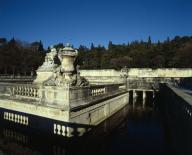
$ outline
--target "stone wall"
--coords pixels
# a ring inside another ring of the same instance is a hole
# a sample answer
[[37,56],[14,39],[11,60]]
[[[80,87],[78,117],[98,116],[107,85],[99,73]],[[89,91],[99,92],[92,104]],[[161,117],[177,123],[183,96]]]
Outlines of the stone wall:
[[[142,68],[132,68],[128,69],[128,77],[161,77],[165,78],[172,77],[192,77],[192,68],[181,68],[183,69],[176,68],[164,68],[160,69]],[[120,77],[121,73],[121,71],[117,71],[113,69],[108,69],[104,70],[80,70],[81,76],[88,77],[104,77],[108,78],[113,77],[115,78]]]
[[121,73],[122,72],[111,69],[104,69],[102,70],[80,70],[80,75],[84,77],[92,84],[101,84],[105,83],[103,84],[110,83],[123,83],[123,79],[120,78],[121,74]]
[[[177,88],[167,84],[162,84],[164,85],[160,85],[159,97],[160,101],[158,107],[164,111],[164,114],[172,118],[184,121],[190,121],[188,120],[192,121],[192,95],[184,91],[187,91],[181,88]],[[191,121],[190,126],[192,127]]]
[[[81,110],[71,112],[70,117],[70,122],[77,124],[85,124],[89,125],[94,126],[98,125],[100,123],[111,116],[118,111],[124,107],[129,103],[129,94],[128,92],[126,93],[112,98],[91,106],[83,109]],[[85,128],[78,128],[78,131],[80,135],[82,135],[86,132]],[[72,133],[73,131],[73,129],[69,129],[69,132]]]
[[172,154],[181,154],[190,155],[192,154],[192,150],[191,146],[192,142],[192,132],[191,134],[192,128],[192,96],[186,93],[180,88],[178,88],[170,86],[162,86],[160,90],[160,94],[159,96],[160,102],[156,102],[160,104],[156,104],[158,108],[161,119],[165,128],[165,135],[170,135],[167,137],[170,141],[170,145],[173,151],[175,152]]
[[183,69],[176,68],[172,68],[156,69],[147,68],[145,69],[146,68],[141,69],[137,68],[131,68],[128,72],[128,76],[131,77],[161,77],[165,78],[172,77],[176,78],[183,77],[192,77],[192,68],[185,68],[187,69],[181,68]]

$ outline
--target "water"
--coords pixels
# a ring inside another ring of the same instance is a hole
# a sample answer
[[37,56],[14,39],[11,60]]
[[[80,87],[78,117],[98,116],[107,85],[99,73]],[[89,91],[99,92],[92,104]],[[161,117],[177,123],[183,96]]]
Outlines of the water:
[[175,133],[170,130],[171,126],[167,126],[166,124],[156,111],[151,107],[145,107],[137,106],[134,108],[130,105],[129,105],[123,109],[94,129],[87,135],[81,138],[75,139],[65,139],[57,137],[49,137],[45,135],[29,132],[20,131],[7,126],[0,126],[0,155],[67,155],[91,155],[95,154],[100,155],[146,155],[160,155],[171,154],[175,149],[172,144],[178,140],[175,136],[173,142],[172,140]]

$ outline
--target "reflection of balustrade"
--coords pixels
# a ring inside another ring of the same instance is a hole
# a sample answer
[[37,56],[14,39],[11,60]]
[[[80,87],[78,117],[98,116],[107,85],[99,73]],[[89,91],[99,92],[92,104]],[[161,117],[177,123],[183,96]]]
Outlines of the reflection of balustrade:
[[10,138],[19,142],[21,142],[25,144],[27,144],[29,140],[28,141],[28,136],[21,133],[16,132],[16,131],[4,128],[3,131],[3,135],[8,138]]
[[30,97],[37,98],[39,97],[38,92],[38,88],[29,86],[15,86],[11,88],[11,94],[14,95]]

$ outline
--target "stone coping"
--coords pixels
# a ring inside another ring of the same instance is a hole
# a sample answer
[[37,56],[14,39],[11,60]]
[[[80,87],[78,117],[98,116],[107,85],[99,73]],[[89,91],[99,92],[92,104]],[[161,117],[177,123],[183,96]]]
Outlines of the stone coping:
[[175,93],[180,97],[184,99],[188,104],[192,106],[192,95],[191,95],[186,92],[185,91],[185,90],[181,88],[177,88],[167,84],[167,88],[168,87]]

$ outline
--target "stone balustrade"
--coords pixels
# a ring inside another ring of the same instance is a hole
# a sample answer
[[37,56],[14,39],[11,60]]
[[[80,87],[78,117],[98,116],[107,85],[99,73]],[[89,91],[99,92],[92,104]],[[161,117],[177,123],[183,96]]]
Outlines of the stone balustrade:
[[97,96],[107,94],[112,94],[117,91],[124,89],[126,89],[126,85],[124,84],[111,84],[109,85],[103,85],[91,86],[90,89],[90,94],[88,95],[93,96]]
[[19,99],[28,99],[38,101],[41,99],[41,94],[40,87],[36,85],[28,84],[24,84],[8,83],[0,83],[0,96],[5,97]]
[[22,76],[10,75],[12,76],[8,75],[0,75],[0,82],[4,82],[15,83],[32,83],[35,78],[35,76]]
[[91,88],[90,93],[91,96],[95,96],[102,95],[106,93],[106,88],[104,87],[100,87],[102,88]]
[[16,96],[24,97],[35,98],[39,98],[39,91],[38,93],[39,88],[32,85],[30,85],[22,84],[24,85],[19,84],[15,85],[11,87],[10,86],[11,96],[15,96],[18,97]]
[[70,107],[78,107],[79,105],[83,105],[91,103],[92,101],[96,101],[102,99],[106,97],[109,97],[127,90],[126,89],[125,84],[118,84],[98,85],[94,85],[83,87],[75,87],[65,86],[61,87],[51,86],[43,86],[31,84],[9,84],[5,83],[0,85],[0,94],[9,97],[21,100],[26,100],[37,101],[38,104],[43,104],[49,106],[61,107],[65,108]]
[[85,105],[103,98],[112,96],[118,93],[124,92],[126,89],[126,85],[124,84],[112,84],[108,85],[93,85],[88,87],[80,88],[71,88],[70,91],[69,95],[70,101],[70,106],[73,107],[77,107],[81,105]]

